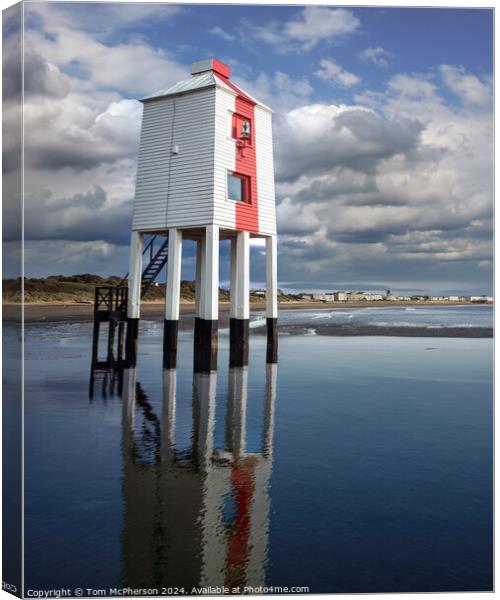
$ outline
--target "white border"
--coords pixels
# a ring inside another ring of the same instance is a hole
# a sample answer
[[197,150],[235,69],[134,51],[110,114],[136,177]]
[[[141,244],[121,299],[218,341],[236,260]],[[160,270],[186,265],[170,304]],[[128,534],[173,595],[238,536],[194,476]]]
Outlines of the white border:
[[[430,0],[423,2],[413,2],[407,5],[402,5],[400,1],[388,0],[381,2],[374,0],[352,0],[345,4],[330,2],[323,0],[308,1],[292,0],[276,0],[269,2],[258,0],[251,2],[236,1],[220,2],[178,0],[177,2],[149,2],[138,0],[134,2],[125,2],[129,3],[179,4],[256,5],[270,5],[301,6],[309,4],[327,6],[358,7],[376,7],[381,8],[388,7],[411,8],[465,8],[474,9],[487,8],[492,9],[496,8],[496,2],[478,2],[471,0],[440,1]],[[22,311],[21,329],[22,335],[22,357],[23,363],[21,372],[23,377],[22,386],[22,446],[22,491],[23,495],[22,504],[22,530],[23,534],[22,547],[24,556],[24,305]],[[22,226],[22,249],[21,254],[23,283],[24,281],[24,115],[22,106],[22,178],[21,182],[22,202],[21,216]],[[0,0],[0,6],[3,10],[17,3],[12,0]],[[24,3],[22,9],[22,39],[23,43],[22,56],[22,62],[24,66]],[[471,599],[484,598],[484,593],[469,593],[460,595]],[[497,47],[494,43],[494,76],[496,80],[497,66]],[[391,598],[410,594],[377,594],[378,597]],[[0,591],[0,599],[14,598],[10,594]],[[500,285],[497,285],[497,280],[495,276],[495,297],[499,297]],[[425,598],[428,594],[414,593],[410,595],[415,598]],[[23,67],[22,80],[22,99],[24,107],[24,69]],[[339,599],[352,597],[351,595],[340,594],[331,596]],[[328,595],[309,594],[306,598],[320,598]],[[24,596],[24,561],[22,571],[22,584]],[[497,570],[498,562],[497,553],[495,553],[495,574]],[[434,598],[438,598],[446,595],[441,593],[433,593]],[[495,126],[495,147],[499,135]],[[126,3],[121,0],[105,0],[109,2]],[[498,248],[498,241],[495,236],[495,255]],[[497,457],[498,448],[495,443],[495,466]],[[497,171],[497,158],[495,152],[495,175]],[[498,499],[495,493],[495,515]],[[84,0],[88,2],[99,2],[102,0]],[[498,324],[495,310],[495,329]],[[497,416],[495,410],[494,419],[495,429]],[[24,282],[22,288],[22,295],[24,298]],[[30,3],[37,0],[24,0]],[[293,596],[279,596],[282,597],[293,598]],[[495,368],[497,363],[495,355]]]

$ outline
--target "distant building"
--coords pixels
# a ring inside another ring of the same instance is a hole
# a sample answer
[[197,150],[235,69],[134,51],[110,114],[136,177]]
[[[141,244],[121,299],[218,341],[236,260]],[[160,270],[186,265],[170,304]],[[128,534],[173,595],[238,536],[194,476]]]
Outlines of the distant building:
[[457,295],[450,295],[449,297],[448,295],[448,300],[451,301],[456,302],[460,301],[460,297]]
[[393,301],[396,301],[397,299],[396,295],[390,290],[389,289],[386,291],[385,300]]
[[378,293],[365,293],[364,295],[364,299],[368,301],[380,301],[384,300],[384,296],[382,294]]
[[485,296],[471,296],[470,298],[470,302],[473,303],[492,303],[493,301],[493,297],[484,295]]
[[317,293],[312,295],[315,300],[318,300],[326,302],[333,302],[334,300],[334,294],[332,293]]
[[311,293],[301,293],[298,295],[300,299],[305,300],[312,300],[314,295]]
[[348,301],[353,302],[361,301],[365,300],[365,293],[361,291],[351,291],[346,294],[347,298]]
[[335,292],[333,293],[334,301],[340,302],[344,302],[347,301],[347,293],[345,292]]
[[256,290],[251,290],[251,294],[264,297],[266,296],[266,290],[264,289],[254,289]]

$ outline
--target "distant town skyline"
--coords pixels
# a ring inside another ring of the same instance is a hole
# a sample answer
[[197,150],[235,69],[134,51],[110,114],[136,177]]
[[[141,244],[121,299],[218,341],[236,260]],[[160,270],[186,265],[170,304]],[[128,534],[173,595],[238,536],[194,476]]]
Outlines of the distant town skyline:
[[[493,11],[488,9],[388,8],[343,8],[308,6],[129,4],[93,3],[91,10],[82,3],[41,3],[25,4],[25,255],[28,277],[80,273],[123,274],[128,270],[129,238],[142,105],[136,99],[187,77],[191,61],[214,55],[232,66],[235,81],[274,109],[275,161],[279,240],[279,284],[285,289],[381,289],[438,294],[492,294],[493,126],[492,85]],[[4,73],[6,190],[9,185],[10,130],[9,103],[17,85],[8,68]],[[252,249],[251,279],[263,281],[264,257],[258,241]],[[4,62],[19,51],[8,20],[4,24]],[[184,279],[194,278],[194,245],[186,243],[183,270]],[[17,231],[6,217],[6,259]],[[228,249],[222,244],[221,280],[228,279]]]

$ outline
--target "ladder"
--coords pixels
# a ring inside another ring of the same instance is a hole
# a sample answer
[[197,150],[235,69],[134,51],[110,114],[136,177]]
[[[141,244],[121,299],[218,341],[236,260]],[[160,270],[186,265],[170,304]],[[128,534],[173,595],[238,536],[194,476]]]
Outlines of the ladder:
[[[153,235],[153,236],[144,248],[143,253],[144,256],[149,250],[149,262],[142,272],[141,287],[141,298],[143,298],[158,276],[168,260],[168,237],[167,235],[158,250],[154,254],[154,243],[156,239],[164,236]],[[119,284],[119,286],[124,285],[128,278],[129,274],[128,272],[122,279]]]
[[[142,299],[156,279],[168,260],[168,237],[166,237],[164,242],[150,260],[149,264],[145,268],[142,273],[141,294]],[[151,243],[155,240],[157,236],[153,236]]]

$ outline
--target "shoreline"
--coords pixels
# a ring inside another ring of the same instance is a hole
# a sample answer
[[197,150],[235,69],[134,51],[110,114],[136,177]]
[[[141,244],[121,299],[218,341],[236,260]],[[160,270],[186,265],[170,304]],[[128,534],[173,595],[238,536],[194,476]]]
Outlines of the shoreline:
[[[493,327],[399,326],[387,326],[352,324],[322,324],[313,326],[299,323],[297,324],[278,324],[278,332],[283,335],[313,335],[342,337],[349,336],[372,336],[458,338],[493,338]],[[24,322],[28,324],[72,322],[90,322],[93,318],[93,304],[62,303],[32,304],[24,304]],[[411,306],[463,306],[476,305],[462,302],[416,302],[378,301],[376,302],[338,303],[298,302],[283,303],[279,305],[279,311],[294,310],[335,310]],[[195,305],[192,301],[180,304],[180,313],[179,330],[192,330],[195,314]],[[141,304],[141,317],[146,320],[162,320],[164,313],[164,302],[150,302]],[[21,323],[21,304],[3,304],[3,323]],[[220,303],[219,329],[229,328],[229,302]],[[265,303],[251,303],[251,313],[262,312],[265,308]],[[266,333],[265,326],[251,328],[251,334],[260,336]]]
[[[71,303],[24,303],[24,323],[40,322],[83,321],[89,321],[93,319],[93,302]],[[287,302],[278,304],[278,310],[337,310],[387,307],[416,306],[484,306],[484,304],[476,304],[464,302],[427,302],[409,301],[337,302],[306,302]],[[141,306],[141,319],[162,318],[164,313],[164,302],[143,302]],[[2,303],[3,322],[21,322],[21,304],[9,303]],[[181,302],[180,307],[181,317],[194,316],[195,306],[194,302]],[[261,311],[265,310],[265,302],[250,303],[251,312]],[[229,302],[221,302],[219,306],[222,320],[229,311]]]
[[[493,328],[487,327],[448,327],[442,326],[438,327],[420,326],[389,326],[359,325],[355,326],[347,325],[308,327],[297,325],[299,326],[288,326],[278,327],[278,331],[283,335],[309,335],[343,337],[417,337],[440,338],[493,338]],[[253,333],[265,335],[267,330],[263,327],[253,329]]]

